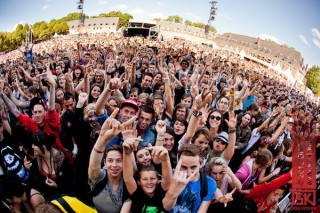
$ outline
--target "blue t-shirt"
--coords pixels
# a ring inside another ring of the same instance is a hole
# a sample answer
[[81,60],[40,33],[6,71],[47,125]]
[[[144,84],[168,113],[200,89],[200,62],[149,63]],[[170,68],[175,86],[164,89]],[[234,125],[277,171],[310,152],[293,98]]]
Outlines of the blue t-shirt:
[[217,188],[215,180],[210,177],[207,176],[208,184],[208,192],[207,194],[203,199],[201,202],[201,188],[200,177],[197,181],[193,182],[189,182],[186,187],[179,196],[177,200],[176,204],[173,210],[170,211],[170,213],[197,213],[202,201],[211,201],[214,197],[214,194]]
[[248,96],[244,102],[243,105],[243,109],[244,111],[252,104],[250,103],[257,102],[257,97],[255,96]]

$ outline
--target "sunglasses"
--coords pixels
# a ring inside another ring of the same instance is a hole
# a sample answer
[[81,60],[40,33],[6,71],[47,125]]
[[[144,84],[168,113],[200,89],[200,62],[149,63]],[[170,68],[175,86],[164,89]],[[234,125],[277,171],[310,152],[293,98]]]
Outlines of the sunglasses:
[[229,144],[225,142],[220,139],[216,138],[218,139],[215,139],[216,142],[222,144],[222,145],[226,145]]
[[216,116],[212,115],[211,114],[210,119],[214,120],[214,119],[218,121],[220,121],[221,120],[221,116]]

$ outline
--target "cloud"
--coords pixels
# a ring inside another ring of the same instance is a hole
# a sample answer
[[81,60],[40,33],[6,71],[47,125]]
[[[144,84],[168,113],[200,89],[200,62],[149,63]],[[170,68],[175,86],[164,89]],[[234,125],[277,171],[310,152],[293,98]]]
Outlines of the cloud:
[[164,14],[160,12],[156,13],[150,13],[149,16],[151,18],[164,18]]
[[193,16],[193,19],[197,20],[201,20],[202,18],[199,16]]
[[138,9],[133,9],[129,11],[128,12],[128,13],[133,15],[137,14],[141,14],[145,13],[145,11],[141,9],[137,8]]
[[45,10],[49,8],[51,6],[49,5],[44,5],[42,8],[42,10]]
[[320,48],[320,33],[318,29],[316,28],[312,28],[312,33],[313,39],[312,37],[313,44],[319,48]]
[[318,46],[316,47],[320,48],[320,40],[313,38],[312,40],[315,46]]
[[306,38],[304,38],[306,37],[300,34],[299,36],[298,36],[301,41],[305,44],[309,46],[309,44]]
[[164,2],[158,1],[157,4],[159,7],[163,6],[164,4]]
[[259,35],[260,39],[266,40],[270,40],[275,42],[281,45],[281,43],[278,38],[275,37],[275,36],[264,34],[260,35],[260,37]]
[[110,11],[112,11],[125,10],[129,8],[126,4],[122,4],[118,5],[115,5],[110,7]]
[[227,15],[217,14],[216,17],[216,19],[221,19],[228,20],[228,21],[232,19],[231,16]]
[[108,1],[104,0],[99,0],[99,5],[104,5],[108,4]]

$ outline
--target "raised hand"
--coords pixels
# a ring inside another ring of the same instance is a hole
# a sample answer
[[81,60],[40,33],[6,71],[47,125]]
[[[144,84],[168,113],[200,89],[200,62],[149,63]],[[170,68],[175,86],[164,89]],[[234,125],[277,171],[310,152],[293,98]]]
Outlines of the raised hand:
[[177,165],[171,182],[169,190],[174,194],[178,196],[178,195],[182,194],[181,193],[189,182],[196,176],[197,172],[192,173],[188,178],[187,176],[187,172],[185,171],[181,171],[181,168],[182,160],[180,159]]
[[123,141],[127,140],[129,138],[136,138],[137,136],[137,132],[136,128],[137,124],[135,121],[133,124],[126,127],[124,131],[122,131],[122,135]]
[[161,120],[158,120],[155,127],[158,134],[159,135],[164,135],[166,131],[166,125],[165,121]]
[[197,110],[201,110],[203,103],[202,99],[204,91],[204,88],[201,93],[195,97],[194,105],[194,109]]
[[114,78],[111,79],[110,82],[109,86],[111,90],[115,90],[120,88],[121,86],[121,82],[119,78],[114,77]]
[[88,94],[83,92],[81,92],[78,97],[78,102],[82,103],[86,103],[85,102],[88,98]]
[[104,123],[102,127],[101,128],[99,137],[101,137],[106,141],[111,139],[122,131],[126,129],[125,128],[131,125],[137,119],[137,115],[133,116],[132,118],[125,122],[121,124],[118,120],[115,119],[116,115],[118,114],[119,108],[116,108],[106,121]]
[[133,138],[128,138],[124,141],[122,147],[123,145],[123,149],[124,153],[128,154],[132,153],[132,152],[137,150],[138,144],[142,141],[144,141],[139,137],[131,137]]
[[50,72],[52,71],[49,71],[42,73],[36,76],[39,77],[44,77],[46,81],[51,85],[49,86],[55,86],[56,84],[56,82],[54,78],[52,73]]
[[232,111],[230,112],[229,110],[229,120],[225,120],[229,128],[236,128],[237,120],[237,119],[234,112]]
[[150,151],[151,151],[151,156],[156,159],[161,159],[159,160],[163,161],[169,160],[168,150],[166,149],[162,146],[152,146],[151,144],[147,144],[150,145],[144,149],[146,149]]

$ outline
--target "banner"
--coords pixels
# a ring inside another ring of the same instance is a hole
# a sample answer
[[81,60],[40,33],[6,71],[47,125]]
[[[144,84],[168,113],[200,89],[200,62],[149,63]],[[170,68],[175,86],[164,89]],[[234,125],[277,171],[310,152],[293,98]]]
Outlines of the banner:
[[320,137],[318,136],[311,138],[309,136],[309,132],[305,131],[303,135],[303,133],[298,134],[294,133],[292,135],[292,143],[293,147],[292,158],[292,195],[291,200],[292,206],[292,210],[298,210],[300,211],[307,210],[309,211],[316,210],[316,168],[316,144],[319,140]]

